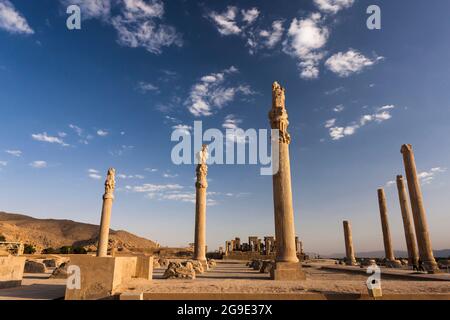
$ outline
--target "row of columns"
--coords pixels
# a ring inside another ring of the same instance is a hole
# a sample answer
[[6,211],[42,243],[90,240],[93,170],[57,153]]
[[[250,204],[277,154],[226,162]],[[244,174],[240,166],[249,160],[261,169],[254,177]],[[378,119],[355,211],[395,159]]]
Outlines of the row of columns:
[[[404,179],[402,175],[397,175],[396,180],[397,188],[403,223],[408,255],[408,263],[416,267],[421,259],[424,269],[431,273],[438,271],[438,267],[433,254],[430,236],[429,237],[428,227],[421,189],[416,167],[414,153],[411,145],[407,144],[402,146],[401,151],[403,158],[409,193],[409,198],[412,210],[412,216],[408,202],[408,195]],[[378,198],[386,260],[390,263],[399,264],[395,258],[388,219],[388,213],[385,193],[383,189],[378,189]],[[346,252],[346,263],[352,265],[356,263],[353,246],[350,223],[344,220],[344,229]]]

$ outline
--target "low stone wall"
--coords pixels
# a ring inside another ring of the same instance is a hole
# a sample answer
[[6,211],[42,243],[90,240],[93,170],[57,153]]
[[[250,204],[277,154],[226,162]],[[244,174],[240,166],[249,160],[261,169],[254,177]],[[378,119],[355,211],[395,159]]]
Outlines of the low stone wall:
[[22,281],[25,263],[25,257],[10,256],[4,256],[0,258],[0,289],[13,287],[21,285]]

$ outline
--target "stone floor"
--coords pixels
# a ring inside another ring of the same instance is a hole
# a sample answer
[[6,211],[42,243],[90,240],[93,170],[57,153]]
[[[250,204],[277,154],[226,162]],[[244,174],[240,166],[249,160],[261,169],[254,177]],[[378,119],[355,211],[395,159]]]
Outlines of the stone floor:
[[8,288],[0,290],[0,300],[52,300],[62,298],[64,297],[66,280],[62,279],[49,279],[50,274],[26,274],[25,272],[21,287]]
[[[161,279],[165,269],[160,268],[154,270],[153,281],[134,279],[124,287],[122,291],[134,291],[143,292],[153,299],[177,299],[172,295],[177,294],[184,299],[194,298],[197,296],[205,299],[213,297],[220,299],[226,298],[226,294],[241,294],[245,298],[263,299],[270,296],[271,299],[295,299],[301,296],[317,294],[330,295],[343,294],[349,296],[367,295],[366,281],[368,276],[363,273],[365,269],[355,268],[355,272],[350,272],[343,270],[326,270],[321,267],[334,267],[333,263],[313,263],[303,269],[307,275],[307,280],[298,282],[280,281],[271,281],[268,274],[261,273],[245,266],[243,261],[218,261],[217,266],[204,274],[198,275],[197,280],[169,280]],[[0,290],[0,300],[33,300],[58,299],[64,297],[65,285],[65,279],[49,279],[49,274],[25,274],[22,287]],[[396,296],[405,295],[412,299],[433,298],[450,299],[450,282],[427,279],[413,279],[400,277],[395,279],[382,279],[383,294]],[[395,270],[389,269],[381,272],[395,272],[399,274],[411,274],[406,270]],[[234,295],[229,298],[238,297]]]

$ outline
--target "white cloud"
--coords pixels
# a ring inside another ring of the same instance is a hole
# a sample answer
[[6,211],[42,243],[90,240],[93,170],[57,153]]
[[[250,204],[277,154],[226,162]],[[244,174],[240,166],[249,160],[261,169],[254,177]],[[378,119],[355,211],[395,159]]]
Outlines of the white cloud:
[[421,183],[424,184],[431,184],[431,183],[439,173],[443,173],[446,172],[446,168],[438,167],[434,167],[436,168],[433,168],[428,171],[421,172],[418,174],[418,178],[419,178]]
[[177,131],[184,135],[190,135],[192,128],[192,126],[185,125],[179,124],[177,125],[172,126],[172,129]]
[[315,5],[322,11],[327,12],[325,13],[335,14],[339,11],[345,8],[348,8],[352,6],[354,2],[354,0],[314,0]]
[[98,130],[97,131],[97,135],[103,137],[107,136],[109,133],[109,132],[105,130],[100,129]]
[[247,86],[242,85],[238,86],[228,86],[224,85],[225,79],[227,75],[238,72],[239,71],[233,66],[219,73],[210,74],[202,77],[199,82],[192,87],[189,97],[185,104],[187,105],[190,112],[195,116],[209,116],[213,114],[214,109],[220,109],[235,99],[236,94],[240,93],[244,95],[249,95],[253,94],[252,90]]
[[249,138],[245,136],[245,131],[238,126],[242,123],[242,120],[237,118],[236,117],[235,115],[231,114],[227,116],[226,116],[222,125],[223,128],[227,130],[225,138],[227,143],[233,143],[242,144],[247,143],[249,142]]
[[88,176],[93,179],[98,180],[99,180],[103,177],[99,174],[99,171],[94,169],[89,169],[88,172]]
[[248,10],[241,10],[241,13],[243,17],[242,19],[248,24],[252,24],[257,19],[260,14],[259,10],[255,7]]
[[330,128],[334,126],[336,122],[336,119],[329,119],[331,120],[327,120],[325,124],[325,128]]
[[118,174],[117,173],[117,178],[122,179],[143,179],[146,178],[142,175],[137,174],[135,175],[120,174],[122,173]]
[[390,181],[389,181],[386,183],[386,187],[390,187],[396,184],[396,181],[392,180]]
[[360,72],[366,68],[372,66],[385,58],[378,56],[373,59],[368,58],[363,55],[355,50],[351,49],[344,53],[340,52],[331,56],[331,57],[326,60],[325,64],[328,69],[336,74],[341,77],[347,77],[352,74]]
[[58,137],[50,136],[45,132],[37,134],[33,134],[31,135],[34,140],[42,142],[53,143],[59,144],[63,146],[69,146],[69,145],[65,143],[62,139]]
[[45,168],[47,167],[47,163],[46,161],[38,160],[36,161],[34,161],[29,164],[32,167],[38,169]]
[[81,137],[83,134],[83,129],[82,129],[79,127],[75,125],[71,124],[69,124],[69,127],[76,132],[77,135]]
[[164,173],[163,176],[165,178],[174,178],[178,177],[178,174],[174,174]]
[[144,170],[148,172],[156,172],[159,170],[155,168],[145,168]]
[[61,0],[61,2],[64,7],[68,7],[70,5],[78,5],[81,10],[81,15],[82,19],[99,18],[105,19],[109,17],[111,12],[111,6],[112,8],[111,0]]
[[184,188],[181,185],[177,184],[151,184],[147,183],[142,185],[126,188],[134,192],[141,193],[152,193],[165,191],[170,190],[179,190]]
[[228,6],[226,11],[222,13],[212,12],[207,15],[212,19],[213,23],[214,22],[219,33],[223,35],[235,35],[241,33],[241,28],[237,26],[236,18],[238,12],[238,8],[234,6]]
[[151,92],[155,92],[159,91],[159,88],[156,86],[150,83],[142,82],[142,81],[138,83],[138,88],[142,93]]
[[327,91],[325,91],[325,95],[331,95],[336,94],[340,92],[345,91],[345,88],[341,86],[342,87],[338,87],[334,89]]
[[380,123],[387,120],[391,119],[392,115],[390,114],[389,109],[395,108],[395,106],[390,107],[392,108],[386,109],[382,109],[385,110],[380,112],[381,108],[378,108],[376,113],[371,114],[367,114],[360,117],[359,121],[350,124],[346,126],[336,126],[336,119],[328,120],[325,124],[325,128],[329,129],[329,134],[332,140],[339,140],[347,136],[355,134],[357,130],[371,122],[375,122]]
[[393,105],[386,105],[384,106],[383,106],[379,108],[378,107],[378,111],[390,110],[395,108],[395,106]]
[[283,25],[283,21],[279,20],[272,22],[272,30],[266,31],[268,30],[261,30],[258,35],[262,38],[264,46],[270,49],[274,47],[275,45],[279,43],[283,35],[284,29]]
[[249,47],[249,53],[253,54],[260,48],[264,48],[272,49],[275,45],[279,43],[283,35],[284,29],[282,20],[276,20],[271,23],[272,30],[262,29],[256,22],[260,15],[260,11],[255,7],[248,9],[240,9],[235,6],[228,6],[224,12],[218,13],[214,11],[208,13],[207,16],[213,23],[220,34],[224,36],[238,36],[244,39],[247,47]]
[[22,151],[18,150],[5,150],[6,153],[16,157],[20,157],[22,155]]
[[10,33],[27,34],[33,34],[34,32],[28,24],[25,18],[17,11],[12,3],[8,0],[0,0],[0,29],[3,29]]
[[164,14],[164,3],[159,0],[152,0],[148,2],[141,0],[124,0],[122,3],[121,14],[116,16],[111,19],[111,23],[118,33],[118,43],[122,45],[134,48],[141,47],[152,53],[159,54],[162,52],[162,48],[173,45],[182,46],[182,41],[180,35],[173,26],[162,24],[157,21],[162,19]]
[[8,162],[6,161],[0,161],[0,167],[4,167],[7,166]]
[[283,44],[285,52],[299,60],[300,76],[305,79],[314,79],[319,77],[319,62],[323,59],[324,55],[323,48],[326,44],[329,36],[329,31],[327,27],[323,25],[322,16],[318,13],[313,13],[307,18],[298,20],[295,17],[292,21],[287,34],[288,38]]
[[333,111],[338,113],[342,112],[345,108],[341,103],[340,105],[337,105],[334,109],[333,107]]

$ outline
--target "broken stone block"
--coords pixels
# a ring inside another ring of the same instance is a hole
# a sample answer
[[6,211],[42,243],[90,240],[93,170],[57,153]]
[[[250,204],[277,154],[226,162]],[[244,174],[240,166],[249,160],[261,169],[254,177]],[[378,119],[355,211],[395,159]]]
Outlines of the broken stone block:
[[182,262],[170,262],[163,276],[164,279],[194,279],[196,278],[196,274],[192,263],[190,262],[180,263]]
[[263,262],[260,271],[262,273],[270,273],[273,268],[274,262],[270,261],[271,260],[266,260],[264,261]]

